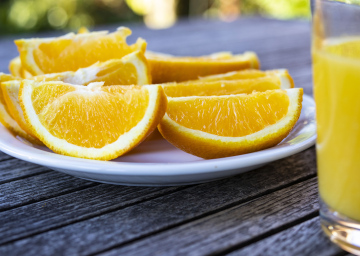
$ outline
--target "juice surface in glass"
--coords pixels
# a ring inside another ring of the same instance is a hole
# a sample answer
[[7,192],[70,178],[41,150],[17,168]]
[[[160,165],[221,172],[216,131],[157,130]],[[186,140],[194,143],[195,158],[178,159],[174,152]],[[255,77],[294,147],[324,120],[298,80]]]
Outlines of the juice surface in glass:
[[316,104],[317,126],[318,137],[317,142],[317,152],[319,187],[320,195],[322,199],[330,208],[355,220],[360,221],[360,38],[325,39],[320,46],[314,47],[313,52],[314,93]]

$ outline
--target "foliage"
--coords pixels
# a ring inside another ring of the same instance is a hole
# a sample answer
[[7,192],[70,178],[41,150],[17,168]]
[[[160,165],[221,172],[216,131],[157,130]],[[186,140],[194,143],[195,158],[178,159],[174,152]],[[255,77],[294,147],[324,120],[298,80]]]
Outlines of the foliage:
[[282,19],[297,18],[310,18],[310,1],[306,0],[242,0],[242,9],[244,13],[260,13],[264,15]]
[[29,31],[34,31],[54,29],[61,29],[65,28],[75,30],[82,26],[91,26],[97,24],[120,22],[130,20],[135,20],[140,21],[141,17],[135,14],[130,10],[123,0],[59,0],[55,1],[51,0],[11,0],[0,2],[0,33],[15,33]]
[[[142,21],[144,15],[147,16],[150,9],[154,12],[154,4],[159,4],[160,0],[55,0],[2,0],[0,3],[0,34],[16,33],[55,29],[68,29],[75,30],[82,26],[89,27],[95,25],[111,23],[118,23],[126,21]],[[223,18],[229,13],[240,15],[260,14],[282,19],[295,18],[306,18],[310,17],[310,13],[309,0],[162,0],[165,1],[176,1],[177,10],[174,10],[175,14],[183,16],[204,15],[204,17],[218,17]],[[229,6],[237,10],[229,10]],[[152,15],[156,17],[160,14],[157,13]],[[222,10],[226,10],[224,14]],[[159,9],[155,11],[160,12]]]

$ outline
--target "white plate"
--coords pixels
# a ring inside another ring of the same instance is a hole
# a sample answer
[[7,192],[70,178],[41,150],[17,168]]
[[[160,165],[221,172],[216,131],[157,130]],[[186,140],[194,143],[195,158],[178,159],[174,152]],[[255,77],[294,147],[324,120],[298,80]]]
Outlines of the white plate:
[[146,141],[129,153],[112,161],[102,161],[82,159],[55,154],[46,147],[35,146],[18,137],[14,137],[9,131],[0,125],[0,150],[12,156],[26,161],[45,166],[51,169],[62,172],[81,178],[99,182],[115,184],[143,186],[164,186],[200,183],[231,176],[251,170],[271,162],[295,154],[315,144],[316,135],[314,102],[311,97],[304,95],[302,113],[297,123],[289,136],[276,146],[271,148],[253,153],[238,156],[209,160],[205,160],[186,153],[176,148],[163,139]]

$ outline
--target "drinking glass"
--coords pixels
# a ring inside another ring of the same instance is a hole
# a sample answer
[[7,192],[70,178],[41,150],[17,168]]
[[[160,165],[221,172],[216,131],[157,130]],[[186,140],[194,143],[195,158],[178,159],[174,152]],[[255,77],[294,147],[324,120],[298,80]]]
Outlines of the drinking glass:
[[312,53],[313,61],[314,94],[316,105],[317,129],[318,137],[316,147],[318,166],[318,175],[320,199],[320,216],[322,229],[331,240],[342,248],[352,253],[360,255],[360,1],[351,0],[343,1],[315,0],[312,2],[313,20]]

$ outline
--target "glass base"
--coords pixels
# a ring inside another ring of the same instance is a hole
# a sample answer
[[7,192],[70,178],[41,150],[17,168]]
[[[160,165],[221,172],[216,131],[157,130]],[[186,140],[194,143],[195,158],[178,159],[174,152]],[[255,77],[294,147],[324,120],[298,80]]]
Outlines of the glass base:
[[356,255],[360,255],[360,222],[350,219],[343,215],[327,207],[325,203],[320,200],[320,214],[321,226],[326,235],[329,237],[332,242],[336,244],[343,249],[351,253]]

